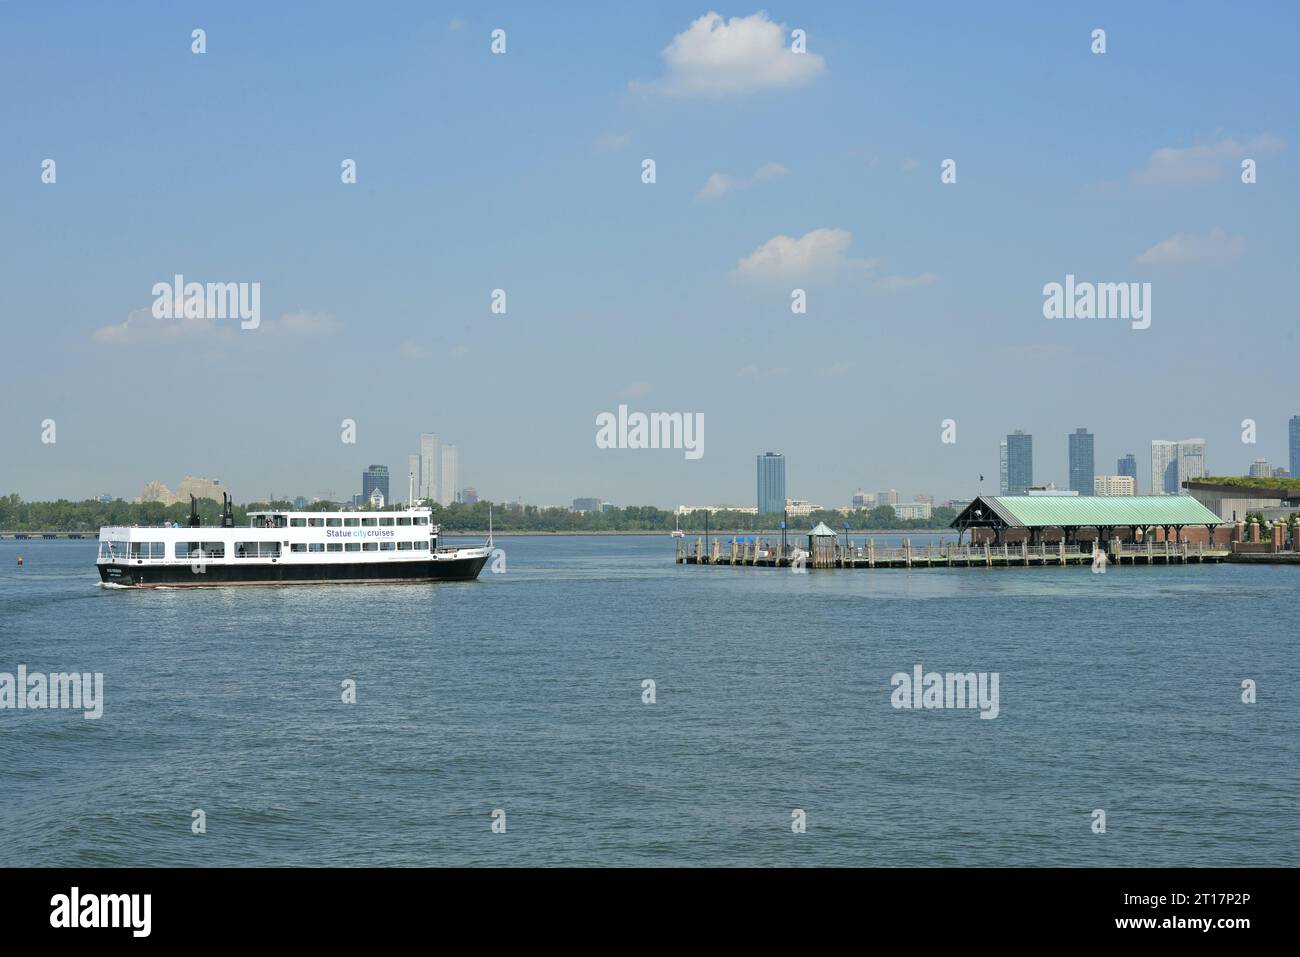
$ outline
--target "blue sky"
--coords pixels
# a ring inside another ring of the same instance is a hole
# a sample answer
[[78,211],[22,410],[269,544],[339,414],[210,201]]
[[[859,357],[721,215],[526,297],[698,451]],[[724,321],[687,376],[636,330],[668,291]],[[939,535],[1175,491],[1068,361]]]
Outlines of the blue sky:
[[[1016,427],[1035,434],[1035,479],[1067,483],[1066,434],[1081,425],[1095,432],[1099,473],[1134,451],[1145,488],[1150,439],[1205,436],[1210,471],[1241,474],[1256,456],[1286,465],[1286,418],[1300,412],[1296,382],[1297,112],[1296,8],[1289,4],[1004,5],[811,3],[730,7],[684,4],[116,4],[1,4],[0,277],[4,278],[0,489],[32,498],[137,494],[146,480],[219,477],[240,497],[358,491],[362,467],[374,461],[401,473],[423,430],[459,446],[462,483],[493,499],[559,504],[586,494],[629,505],[752,501],[756,452],[784,451],[791,496],[844,505],[857,487],[957,497],[996,487],[998,440]],[[148,319],[153,284],[179,273],[197,282],[261,282],[262,326],[252,331],[222,320],[181,328]],[[1042,287],[1069,274],[1096,282],[1152,282],[1152,323],[1044,319]],[[703,413],[706,452],[597,449],[594,417],[623,403],[634,410]],[[806,30],[808,54],[793,64],[788,34]],[[808,291],[808,314],[790,312],[794,287]],[[1258,421],[1258,444],[1241,443],[1242,419]],[[1239,182],[1244,157],[1257,160],[1258,183]],[[358,183],[340,183],[340,162],[357,160]],[[507,314],[489,311],[492,289],[507,290]],[[339,442],[342,419],[357,421],[357,444]],[[939,442],[945,418],[957,420],[957,443]],[[192,29],[206,30],[207,53],[191,53]],[[940,163],[956,160],[957,182],[940,183]],[[1106,30],[1106,54],[1089,51],[1094,28]],[[57,161],[57,183],[40,182],[44,159]],[[490,53],[495,28],[506,30],[506,54]],[[657,182],[641,183],[643,159],[655,159]],[[57,442],[40,442],[44,419],[56,421]]]

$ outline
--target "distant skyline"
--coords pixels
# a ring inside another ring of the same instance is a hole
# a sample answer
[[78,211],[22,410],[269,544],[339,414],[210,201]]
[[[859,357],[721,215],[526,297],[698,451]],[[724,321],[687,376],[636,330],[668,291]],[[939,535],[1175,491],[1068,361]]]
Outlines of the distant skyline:
[[[1152,438],[1203,435],[1209,472],[1245,475],[1255,458],[1295,465],[1288,433],[1300,402],[1287,358],[1296,353],[1293,262],[1300,235],[1300,66],[1293,50],[1300,10],[1165,2],[1068,8],[1020,2],[1000,13],[954,3],[925,9],[835,2],[721,7],[672,1],[621,7],[616,21],[521,3],[457,10],[424,4],[159,6],[137,19],[103,7],[0,4],[0,114],[9,144],[0,153],[3,373],[0,383],[0,490],[34,498],[136,497],[146,481],[218,478],[243,501],[266,493],[351,495],[365,466],[382,462],[400,476],[430,423],[454,443],[481,498],[560,505],[587,494],[624,504],[751,501],[756,454],[784,452],[788,497],[845,505],[857,487],[956,499],[998,489],[998,442],[1018,428],[1034,436],[1033,482],[1069,487],[1068,434],[1086,423],[1100,464],[1134,452],[1146,489]],[[1066,281],[1151,284],[1150,323],[1044,318],[1044,285]],[[154,286],[180,276],[201,283],[259,283],[261,321],[153,318]],[[702,417],[703,456],[672,449],[597,448],[596,416],[618,407]],[[792,30],[806,31],[807,54],[788,52]],[[495,28],[509,34],[506,54],[489,50]],[[194,28],[206,29],[206,53],[190,52]],[[1089,50],[1095,28],[1107,30],[1106,53]],[[1242,443],[1244,419],[1258,423],[1256,444]],[[340,442],[341,422],[355,422],[355,443]],[[1256,182],[1240,180],[1245,159],[1256,163]]]

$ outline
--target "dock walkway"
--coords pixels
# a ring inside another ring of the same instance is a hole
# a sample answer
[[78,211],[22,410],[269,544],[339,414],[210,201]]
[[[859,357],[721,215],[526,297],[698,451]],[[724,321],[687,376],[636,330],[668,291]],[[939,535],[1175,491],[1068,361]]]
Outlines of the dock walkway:
[[[817,544],[811,551],[790,545],[768,544],[762,541],[725,543],[715,538],[707,544],[699,537],[689,547],[685,540],[677,540],[676,559],[678,564],[768,567],[845,568],[982,568],[1093,565],[1092,551],[1067,550],[1065,543],[982,545],[948,543],[914,546],[906,540],[901,547],[879,547],[870,539],[863,545],[835,543]],[[1112,542],[1107,549],[1107,563],[1123,565],[1158,565],[1222,562],[1229,559],[1230,550],[1201,544],[1148,541],[1140,544]]]

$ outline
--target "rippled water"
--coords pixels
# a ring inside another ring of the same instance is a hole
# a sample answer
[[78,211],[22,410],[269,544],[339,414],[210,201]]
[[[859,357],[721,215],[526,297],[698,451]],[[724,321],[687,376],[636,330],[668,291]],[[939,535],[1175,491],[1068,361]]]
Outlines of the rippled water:
[[[103,671],[106,709],[98,722],[69,711],[0,710],[0,864],[435,864],[1300,865],[1300,720],[1296,596],[1300,567],[1065,568],[790,572],[675,566],[670,538],[617,538],[503,538],[508,570],[465,584],[106,592],[96,585],[93,542],[0,542],[0,671]],[[976,711],[892,709],[890,676],[920,663],[926,670],[999,672],[1000,716],[982,721]],[[1242,679],[1258,682],[1258,704],[1241,703]],[[191,834],[192,810],[206,811],[207,834]],[[791,833],[794,808],[807,811],[807,834]],[[1107,834],[1091,833],[1094,808],[1106,810]],[[357,704],[341,702],[343,680],[357,681]],[[657,704],[643,704],[641,681],[656,681]],[[507,833],[491,833],[491,812],[506,811]]]

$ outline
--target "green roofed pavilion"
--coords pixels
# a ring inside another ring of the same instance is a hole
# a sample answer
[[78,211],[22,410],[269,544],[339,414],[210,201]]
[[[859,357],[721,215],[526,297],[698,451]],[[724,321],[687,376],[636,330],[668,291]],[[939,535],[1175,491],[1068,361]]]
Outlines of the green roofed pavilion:
[[1032,540],[1038,540],[1042,528],[1060,528],[1070,541],[1079,528],[1095,528],[1106,538],[1117,529],[1181,529],[1187,526],[1213,528],[1223,523],[1219,517],[1191,496],[1112,496],[1027,495],[1023,496],[979,496],[956,517],[950,527],[961,530],[979,528],[992,530],[999,542],[1004,531],[1010,529],[1028,529]]

